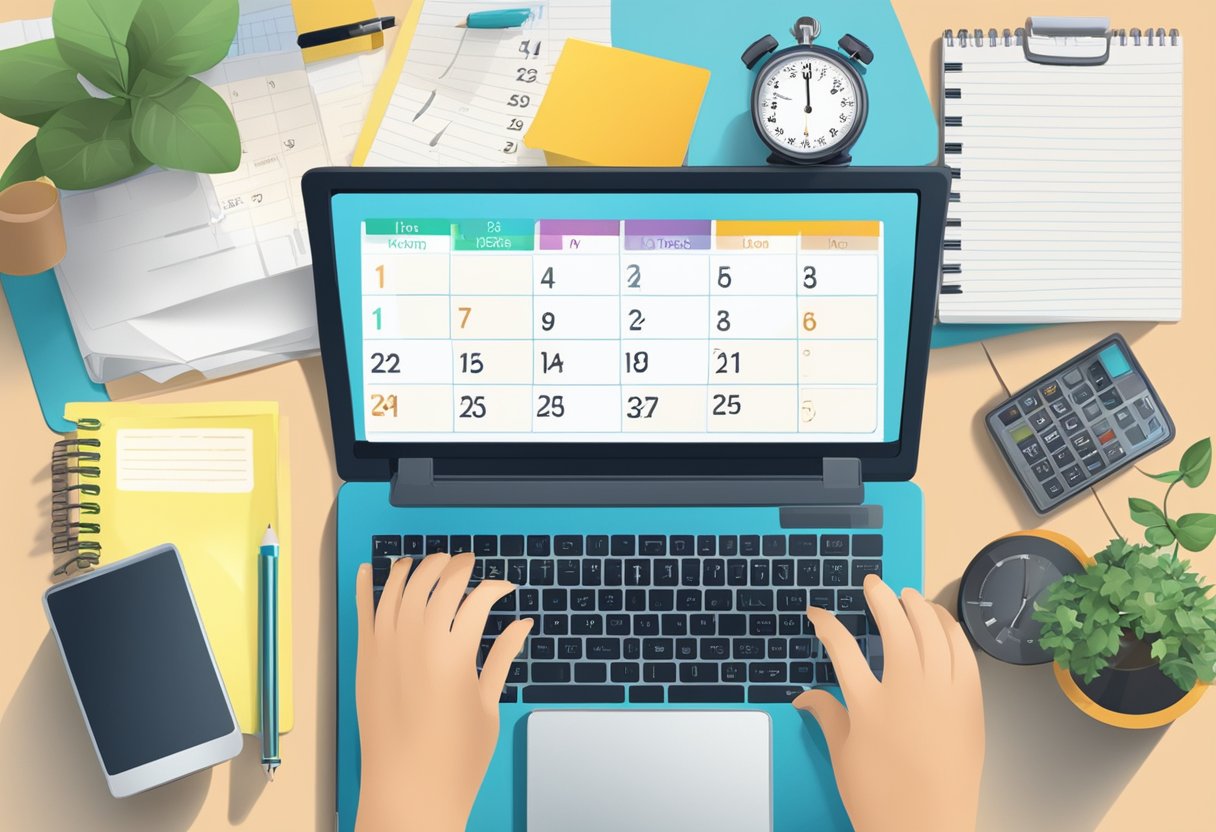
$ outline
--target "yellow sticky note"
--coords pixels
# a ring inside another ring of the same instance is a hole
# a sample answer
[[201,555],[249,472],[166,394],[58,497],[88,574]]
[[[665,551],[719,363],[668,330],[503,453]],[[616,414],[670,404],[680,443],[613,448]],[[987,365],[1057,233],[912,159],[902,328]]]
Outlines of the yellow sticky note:
[[709,70],[621,49],[570,38],[559,57],[535,120],[525,137],[525,145],[544,150],[551,165],[642,166],[677,166],[682,165],[710,75]]
[[[376,18],[377,14],[373,0],[291,0],[297,33],[306,33]],[[310,62],[373,50],[384,46],[384,36],[381,31],[371,35],[303,49],[304,61]]]

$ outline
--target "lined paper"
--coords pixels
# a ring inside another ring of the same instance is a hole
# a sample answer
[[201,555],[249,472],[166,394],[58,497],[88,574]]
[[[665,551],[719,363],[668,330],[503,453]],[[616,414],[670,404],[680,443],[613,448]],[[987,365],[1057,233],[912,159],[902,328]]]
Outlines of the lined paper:
[[611,38],[611,0],[557,0],[533,6],[531,19],[521,28],[497,30],[470,29],[458,27],[471,12],[518,7],[518,3],[459,0],[426,0],[401,75],[364,165],[454,166],[545,165],[544,152],[524,147],[522,139],[533,119],[567,37],[607,44]]
[[253,491],[254,478],[253,430],[245,428],[207,428],[196,429],[119,429],[116,433],[117,456],[116,465],[116,483],[120,491],[215,493],[245,493]]
[[[1103,66],[1049,66],[1026,61],[1021,43],[982,37],[943,43],[943,134],[945,163],[956,171],[949,211],[939,316],[943,322],[1044,322],[1118,320],[1177,321],[1182,315],[1182,39],[1160,34],[1147,39],[1113,36],[1109,61]],[[1035,51],[1092,52],[1091,39],[1035,37]]]

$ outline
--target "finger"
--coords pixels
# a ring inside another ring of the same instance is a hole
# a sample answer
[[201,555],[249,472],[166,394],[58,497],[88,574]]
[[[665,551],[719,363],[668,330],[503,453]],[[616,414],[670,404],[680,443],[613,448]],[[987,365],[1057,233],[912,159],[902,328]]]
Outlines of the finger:
[[412,566],[412,558],[397,558],[392,566],[381,595],[380,602],[376,609],[376,630],[380,638],[388,638],[393,634],[402,598],[402,594],[407,578]]
[[426,607],[425,622],[426,629],[446,634],[450,632],[457,608],[468,586],[474,564],[474,556],[472,552],[467,552],[451,558],[441,573],[438,583]]
[[831,755],[834,760],[839,760],[839,752],[849,732],[850,722],[847,710],[835,697],[825,690],[809,690],[796,697],[792,703],[794,707],[810,713],[818,723],[825,737]]
[[370,563],[363,563],[358,570],[356,580],[356,601],[358,634],[357,635],[357,676],[362,676],[370,667],[374,631],[373,571]]
[[484,706],[488,709],[496,708],[512,663],[521,651],[527,636],[532,628],[533,618],[517,620],[508,626],[496,639],[484,663],[480,678],[480,690]]
[[959,686],[966,696],[979,696],[981,686],[979,673],[974,650],[959,624],[943,606],[934,603],[930,604],[940,621],[951,653],[952,675],[955,685]]
[[436,553],[427,556],[414,570],[405,588],[397,618],[397,631],[406,634],[421,634],[423,625],[426,606],[431,593],[451,558],[445,553]]
[[452,627],[452,636],[456,651],[470,655],[474,655],[482,637],[491,608],[499,599],[515,591],[516,586],[510,582],[498,580],[482,581],[468,596],[460,606]]
[[905,611],[895,593],[877,575],[866,575],[863,585],[867,606],[877,625],[882,639],[884,655],[884,680],[890,680],[892,676],[918,669],[920,665],[920,654]]
[[877,681],[865,660],[853,635],[838,621],[833,613],[816,607],[808,607],[806,613],[835,668],[840,687],[847,701],[854,703],[867,693],[870,688],[877,685]]
[[950,680],[952,672],[950,650],[940,620],[920,593],[910,588],[905,588],[901,595],[906,614],[918,647],[925,678],[937,682],[946,683]]

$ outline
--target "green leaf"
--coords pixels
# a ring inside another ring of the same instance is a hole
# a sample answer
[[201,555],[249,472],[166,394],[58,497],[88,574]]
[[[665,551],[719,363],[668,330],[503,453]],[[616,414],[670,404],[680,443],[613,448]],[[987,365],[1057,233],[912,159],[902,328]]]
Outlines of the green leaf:
[[128,177],[148,167],[149,163],[136,148],[131,138],[132,116],[129,102],[123,99],[97,99],[89,98],[69,105],[55,114],[40,128],[36,138],[38,155],[48,176],[61,188],[71,190],[91,189]]
[[241,153],[239,134],[233,116],[220,96],[196,78],[184,78],[178,86],[159,96],[137,100],[134,109],[133,137],[136,145],[147,158],[160,166],[208,173],[218,173],[232,171],[239,165]]
[[1189,551],[1196,552],[1200,551],[1208,546],[1216,535],[1216,515],[1207,513],[1192,513],[1181,516],[1176,522],[1174,533],[1180,545]]
[[56,0],[53,8],[52,21],[56,44],[64,61],[99,88],[113,95],[124,95],[130,88],[129,53],[126,43],[132,20],[142,0]]
[[205,0],[161,2],[144,1],[140,6],[131,23],[129,42],[131,74],[134,80],[131,89],[134,95],[160,94],[182,78],[201,72],[213,66],[226,56],[235,36],[239,13],[237,0]]
[[13,119],[37,126],[42,124],[56,111],[70,103],[90,96],[78,81],[77,72],[64,62],[53,38],[0,51],[0,113]]
[[0,192],[11,185],[21,182],[35,180],[44,174],[35,146],[35,140],[32,139],[19,149],[3,173],[0,177]]
[[1212,461],[1212,446],[1210,438],[1204,438],[1193,445],[1184,452],[1180,465],[1183,482],[1193,489],[1203,483],[1209,474]]
[[1161,509],[1151,502],[1140,498],[1132,498],[1128,500],[1131,518],[1135,523],[1147,527],[1165,524],[1165,516]]
[[1142,472],[1146,476],[1151,478],[1168,484],[1172,484],[1182,478],[1182,471],[1174,470],[1156,474],[1150,474],[1146,472]]
[[1175,536],[1168,526],[1164,525],[1158,525],[1147,528],[1145,532],[1145,539],[1149,542],[1159,546],[1165,546],[1174,542]]
[[1163,640],[1158,639],[1151,644],[1150,651],[1150,655],[1153,659],[1162,660],[1167,654],[1167,650],[1166,645]]

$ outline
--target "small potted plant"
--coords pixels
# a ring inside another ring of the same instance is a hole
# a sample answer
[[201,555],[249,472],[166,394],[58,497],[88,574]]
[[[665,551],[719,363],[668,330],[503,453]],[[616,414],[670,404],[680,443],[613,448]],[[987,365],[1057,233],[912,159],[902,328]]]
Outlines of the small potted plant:
[[1186,450],[1177,469],[1148,477],[1168,484],[1161,508],[1142,498],[1129,499],[1130,518],[1144,529],[1144,544],[1117,538],[1085,564],[1084,571],[1059,578],[1043,595],[1032,616],[1042,625],[1040,644],[1054,655],[1056,679],[1066,694],[1083,712],[1110,725],[1146,729],[1170,723],[1192,706],[1216,677],[1216,597],[1188,561],[1179,557],[1180,549],[1199,553],[1216,537],[1216,515],[1207,513],[1185,514],[1175,519],[1168,514],[1168,497],[1180,483],[1194,489],[1205,481],[1211,465],[1211,439],[1204,439]]

